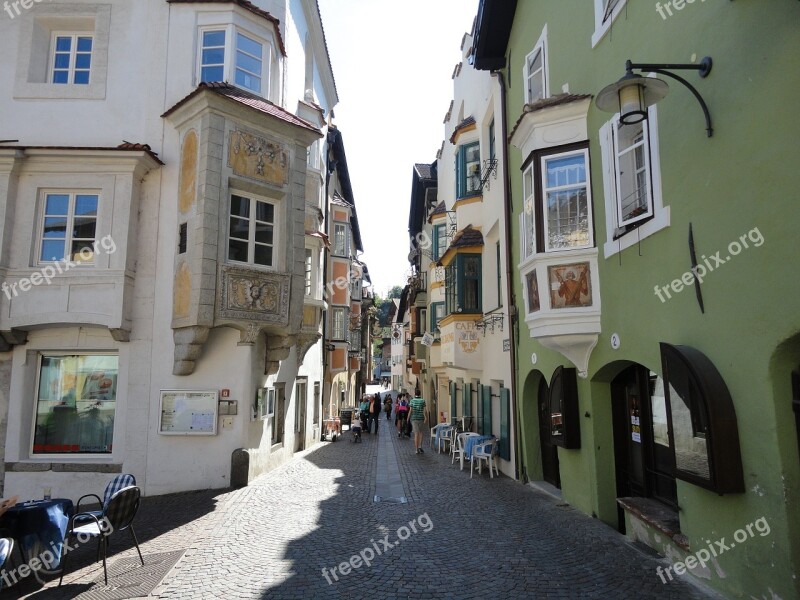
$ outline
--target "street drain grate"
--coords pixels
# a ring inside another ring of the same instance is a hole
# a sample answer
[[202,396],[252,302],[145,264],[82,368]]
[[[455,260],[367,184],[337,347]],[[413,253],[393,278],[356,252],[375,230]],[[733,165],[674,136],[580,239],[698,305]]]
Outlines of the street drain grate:
[[109,584],[105,585],[102,571],[94,581],[95,585],[90,589],[76,597],[77,600],[122,600],[147,596],[153,591],[182,556],[185,550],[178,550],[163,553],[143,555],[145,563],[143,567],[138,556],[118,559],[108,566],[108,576]]
[[408,502],[407,498],[405,496],[395,497],[383,497],[376,495],[374,497],[374,503],[385,502],[396,503],[400,503],[404,504]]

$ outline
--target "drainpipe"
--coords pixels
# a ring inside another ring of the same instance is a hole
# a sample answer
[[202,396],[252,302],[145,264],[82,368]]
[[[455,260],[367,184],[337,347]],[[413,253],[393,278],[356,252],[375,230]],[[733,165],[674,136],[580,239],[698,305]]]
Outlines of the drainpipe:
[[501,128],[503,144],[502,160],[504,177],[504,214],[506,267],[506,279],[507,297],[509,305],[509,350],[511,373],[511,405],[510,410],[514,420],[515,454],[515,478],[520,480],[520,473],[526,473],[522,464],[523,456],[521,449],[520,420],[517,408],[517,347],[516,338],[517,310],[513,292],[512,246],[511,212],[513,208],[512,204],[511,183],[508,168],[508,162],[506,88],[503,73],[499,71],[493,70],[490,75],[497,78],[500,88],[501,110]]
[[[333,160],[330,155],[332,142],[333,142],[336,134],[336,130],[331,130],[329,118],[328,129],[326,136],[325,167],[326,165],[324,221],[324,230],[327,236],[329,229],[329,190],[331,177],[336,168],[337,161]],[[328,401],[332,392],[332,381],[326,392],[325,378],[328,373],[328,363],[329,353],[327,349],[328,338],[327,337],[327,309],[323,309],[322,322],[323,385],[323,390],[321,399],[323,412],[326,405],[330,405]],[[327,279],[328,275],[329,252],[327,246],[323,246],[323,259],[324,279]],[[323,301],[326,301],[325,292],[328,289],[327,282],[323,282]]]

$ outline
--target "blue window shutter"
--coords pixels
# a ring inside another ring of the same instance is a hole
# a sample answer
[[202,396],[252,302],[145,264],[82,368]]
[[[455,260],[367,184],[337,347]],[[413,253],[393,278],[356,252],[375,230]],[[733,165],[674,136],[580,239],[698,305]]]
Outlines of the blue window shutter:
[[505,460],[510,460],[510,390],[507,388],[500,388],[500,427],[499,456]]

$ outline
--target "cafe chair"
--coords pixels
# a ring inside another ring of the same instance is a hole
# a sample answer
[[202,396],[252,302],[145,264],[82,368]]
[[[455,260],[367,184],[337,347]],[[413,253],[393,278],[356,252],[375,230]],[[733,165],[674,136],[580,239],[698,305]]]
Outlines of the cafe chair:
[[[131,474],[120,474],[115,477],[106,487],[102,501],[96,494],[87,494],[79,498],[75,510],[76,513],[81,513],[85,515],[92,515],[99,518],[112,496],[118,491],[124,488],[136,485],[135,477]],[[100,506],[100,510],[81,510],[81,502],[87,498],[94,498]]]
[[[0,538],[0,572],[4,571],[13,551],[14,543],[13,538]],[[4,578],[0,578],[0,589],[2,589]]]
[[471,452],[470,463],[470,479],[473,475],[473,469],[476,462],[478,463],[478,467],[479,475],[482,471],[482,464],[485,460],[489,469],[490,478],[493,478],[493,468],[499,477],[499,471],[496,459],[498,451],[498,440],[494,438],[492,439],[475,445]]
[[438,431],[442,430],[442,434],[440,434],[440,439],[446,429],[449,428],[449,424],[444,423],[440,423],[430,428],[430,436],[429,445],[432,450],[436,441],[436,436]]
[[[119,531],[129,530],[143,567],[144,563],[132,523],[139,508],[141,493],[139,488],[135,486],[128,486],[114,493],[107,504],[103,508],[99,517],[91,513],[76,513],[69,521],[62,551],[62,562],[61,577],[58,584],[60,588],[65,573],[67,556],[63,551],[69,544],[72,538],[82,534],[92,537],[98,537],[98,554],[102,546],[103,554],[104,581],[108,585],[106,560],[110,536]],[[105,525],[101,524],[105,519]]]
[[461,470],[463,470],[464,453],[464,449],[466,438],[473,434],[466,432],[461,432],[457,434],[456,439],[455,447],[453,451],[451,461],[451,466],[457,458],[460,463]]

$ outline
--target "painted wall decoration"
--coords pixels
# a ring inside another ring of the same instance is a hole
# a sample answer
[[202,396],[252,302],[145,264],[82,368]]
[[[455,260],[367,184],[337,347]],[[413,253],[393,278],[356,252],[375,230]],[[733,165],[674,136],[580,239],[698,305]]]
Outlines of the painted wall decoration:
[[536,312],[540,310],[540,303],[538,285],[536,270],[534,269],[526,275],[527,290],[528,298],[528,312],[531,313]]
[[555,309],[592,306],[590,262],[582,262],[573,264],[552,266],[548,266],[548,278],[550,289],[551,308]]
[[240,175],[275,185],[284,185],[288,183],[289,167],[289,154],[285,146],[274,141],[237,129],[230,133],[228,157],[228,164],[236,174]]
[[463,353],[469,354],[474,353],[478,348],[480,343],[480,339],[474,322],[456,322],[455,325],[458,342]]
[[269,273],[237,267],[223,266],[220,273],[221,281],[219,286],[220,296],[218,307],[218,318],[287,324],[289,308],[289,275],[279,273]]

